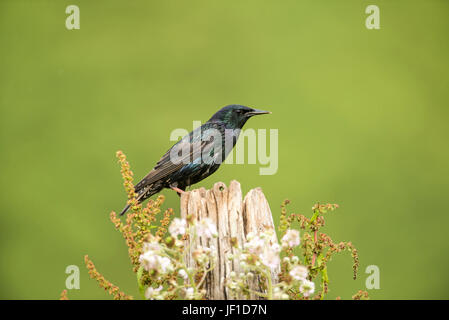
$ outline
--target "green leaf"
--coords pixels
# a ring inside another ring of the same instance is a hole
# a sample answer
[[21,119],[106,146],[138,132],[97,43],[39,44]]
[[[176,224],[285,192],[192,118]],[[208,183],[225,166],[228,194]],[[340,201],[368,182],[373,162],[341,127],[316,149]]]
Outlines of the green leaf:
[[139,291],[144,300],[145,298],[146,300],[145,295],[145,286],[141,283],[141,279],[143,274],[144,269],[142,265],[138,270],[137,275],[137,280]]
[[322,277],[323,283],[329,283],[329,280],[327,271],[327,267],[326,267],[320,272],[322,273]]
[[319,256],[317,258],[317,266],[320,267],[323,259],[324,258],[323,254],[319,254]]
[[320,300],[323,300],[324,298],[324,292],[325,284],[328,284],[329,282],[329,280],[327,272],[327,267],[326,267],[321,270],[322,280],[322,291]]
[[317,208],[314,212],[314,213],[311,219],[310,218],[310,223],[312,223],[316,220],[320,213],[318,209]]

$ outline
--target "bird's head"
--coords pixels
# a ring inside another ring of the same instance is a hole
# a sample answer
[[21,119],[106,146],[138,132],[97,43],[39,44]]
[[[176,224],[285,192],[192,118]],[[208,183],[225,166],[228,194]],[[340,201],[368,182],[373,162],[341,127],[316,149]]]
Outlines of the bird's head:
[[265,114],[269,114],[272,112],[255,109],[248,107],[240,105],[229,105],[224,107],[215,113],[209,121],[222,121],[232,128],[242,128],[243,126],[250,117],[257,115]]

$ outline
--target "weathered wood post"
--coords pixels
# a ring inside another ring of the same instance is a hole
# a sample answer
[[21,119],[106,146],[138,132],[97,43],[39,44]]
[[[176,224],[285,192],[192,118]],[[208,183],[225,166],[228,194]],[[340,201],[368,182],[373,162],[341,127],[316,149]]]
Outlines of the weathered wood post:
[[[243,200],[241,188],[239,182],[232,180],[228,189],[225,184],[221,182],[215,183],[212,189],[208,190],[201,188],[187,192],[181,196],[181,217],[185,218],[190,215],[197,221],[207,217],[217,224],[218,237],[211,239],[201,238],[197,239],[200,245],[209,247],[213,246],[217,249],[218,255],[217,266],[206,276],[204,287],[207,299],[217,299],[224,300],[231,299],[224,281],[232,271],[239,273],[241,268],[238,260],[231,261],[226,258],[230,252],[235,253],[230,241],[234,237],[242,245],[248,233],[252,232],[257,234],[269,228],[275,230],[270,207],[261,189],[257,188],[250,190]],[[190,252],[185,252],[185,258],[188,267],[195,267],[195,263],[192,257],[193,245]],[[261,291],[260,282],[256,278],[251,285],[251,289]],[[274,269],[272,273],[273,282],[276,283],[279,270]],[[257,299],[256,295],[250,298]]]

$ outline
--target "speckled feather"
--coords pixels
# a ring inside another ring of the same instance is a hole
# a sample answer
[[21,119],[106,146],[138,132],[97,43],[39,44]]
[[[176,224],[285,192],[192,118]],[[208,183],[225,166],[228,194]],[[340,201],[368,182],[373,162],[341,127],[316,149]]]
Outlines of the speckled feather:
[[[216,171],[235,145],[241,129],[246,122],[248,118],[255,114],[268,113],[239,105],[231,105],[223,108],[213,115],[211,119],[198,128],[194,130],[180,140],[163,155],[156,165],[135,187],[135,191],[139,202],[143,201],[165,188],[175,187],[183,190],[187,187],[204,179]],[[214,142],[214,134],[219,132],[221,141]],[[183,151],[176,161],[172,161],[173,155],[177,155],[180,150]],[[226,141],[232,141],[232,147],[225,148]],[[121,216],[128,210],[129,204],[121,211]],[[205,161],[204,155],[209,156],[209,161]],[[217,161],[220,155],[221,159]]]

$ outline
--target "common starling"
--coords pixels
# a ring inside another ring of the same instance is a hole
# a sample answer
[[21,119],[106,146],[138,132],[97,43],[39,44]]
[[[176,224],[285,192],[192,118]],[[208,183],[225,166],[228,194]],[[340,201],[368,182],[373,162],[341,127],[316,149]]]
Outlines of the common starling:
[[[179,195],[184,192],[185,188],[204,179],[216,171],[236,144],[241,129],[249,118],[255,115],[266,114],[271,112],[254,109],[240,105],[229,105],[224,107],[214,114],[208,121],[185,136],[167,151],[157,163],[155,167],[135,186],[136,200],[140,203],[165,188],[169,188],[175,190]],[[123,215],[129,209],[130,205],[128,204],[119,215]]]

